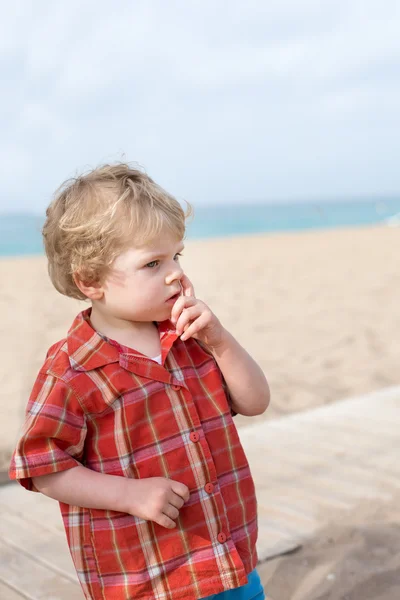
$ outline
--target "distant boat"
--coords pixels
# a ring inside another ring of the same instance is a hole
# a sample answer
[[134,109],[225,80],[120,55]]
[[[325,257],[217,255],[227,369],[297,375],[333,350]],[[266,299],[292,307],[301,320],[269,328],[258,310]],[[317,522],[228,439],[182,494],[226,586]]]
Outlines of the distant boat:
[[399,227],[400,225],[400,212],[389,217],[384,220],[384,224],[385,224],[391,227]]

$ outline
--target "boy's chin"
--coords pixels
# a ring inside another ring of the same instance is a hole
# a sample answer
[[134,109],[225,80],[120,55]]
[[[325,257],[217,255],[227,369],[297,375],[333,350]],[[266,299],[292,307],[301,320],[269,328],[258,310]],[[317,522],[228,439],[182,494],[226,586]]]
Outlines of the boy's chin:
[[162,322],[163,321],[169,320],[171,319],[172,311],[172,307],[170,307],[165,310],[159,311],[156,313],[155,311],[152,321]]

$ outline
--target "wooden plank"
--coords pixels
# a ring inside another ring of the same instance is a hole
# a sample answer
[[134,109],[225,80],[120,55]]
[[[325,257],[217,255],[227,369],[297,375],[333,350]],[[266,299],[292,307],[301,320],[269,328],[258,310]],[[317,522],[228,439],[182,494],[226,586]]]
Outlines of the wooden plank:
[[262,491],[256,495],[260,498],[260,502],[264,502],[267,506],[274,503],[275,493],[278,497],[282,496],[287,499],[291,498],[294,496],[302,502],[308,503],[311,509],[319,508],[319,514],[328,514],[337,513],[350,510],[353,505],[352,500],[348,498],[344,499],[343,497],[337,495],[336,492],[329,489],[322,489],[315,480],[312,485],[303,486],[295,485],[290,488],[273,487],[269,493],[266,489],[264,497],[261,497]]
[[0,539],[0,580],[24,597],[34,600],[74,600],[82,600],[83,595],[79,584],[73,583],[70,579],[55,572],[51,569],[47,568],[21,550],[16,551],[14,547]]
[[289,535],[297,538],[309,535],[317,529],[319,525],[318,521],[314,519],[300,516],[293,513],[291,514],[279,509],[280,508],[267,507],[260,505],[258,512],[258,521],[273,530],[285,531]]
[[373,464],[366,461],[362,462],[353,463],[347,460],[341,467],[346,474],[353,478],[353,480],[360,481],[376,487],[384,486],[389,490],[395,492],[400,489],[400,479],[398,475],[386,471],[377,467]]
[[278,486],[282,487],[287,486],[288,494],[295,493],[301,488],[308,490],[320,489],[320,495],[324,496],[324,490],[333,498],[346,501],[356,498],[371,497],[387,500],[391,498],[392,494],[390,490],[390,478],[372,469],[368,470],[352,465],[350,459],[343,462],[336,460],[331,460],[323,455],[309,459],[302,456],[296,456],[297,464],[292,458],[292,464],[268,464],[261,476],[257,465],[252,466],[252,472],[258,489],[263,491]]
[[293,488],[293,480],[298,488],[298,480],[304,472],[310,477],[319,477],[320,473],[333,481],[339,481],[345,484],[349,482],[356,485],[366,487],[369,495],[372,489],[378,490],[381,486],[385,488],[382,492],[395,491],[400,487],[400,468],[398,459],[388,457],[382,453],[382,442],[380,448],[380,454],[365,450],[361,457],[347,456],[329,456],[322,451],[315,455],[305,455],[299,452],[295,455],[283,455],[275,461],[261,462],[252,460],[251,465],[252,473],[259,489],[266,489],[287,484],[289,490]]
[[35,492],[30,492],[25,489],[18,483],[14,483],[0,488],[0,513],[4,511],[14,512],[24,517],[27,516],[31,519],[43,524],[49,528],[54,528],[62,532],[64,531],[60,510],[58,502],[39,493]]
[[0,581],[0,598],[3,600],[24,600],[28,597],[22,595],[18,592],[11,588],[3,582]]
[[288,535],[284,534],[280,531],[271,531],[263,522],[259,522],[259,534],[257,542],[257,550],[258,558],[260,563],[273,558],[293,551],[301,547],[301,540],[299,536]]
[[[294,449],[310,451],[316,448],[333,453],[339,450],[353,455],[359,453],[361,447],[379,447],[383,437],[395,443],[400,437],[399,431],[394,427],[390,431],[381,429],[375,424],[375,429],[371,432],[360,427],[358,431],[349,427],[346,418],[339,415],[328,424],[322,423],[318,420],[306,422],[294,422],[288,423],[284,430],[282,428],[278,429],[280,436],[276,436],[275,444],[272,443],[273,439],[268,431],[268,448],[273,452],[279,451],[287,452]],[[357,439],[357,445],[353,444]]]
[[4,540],[8,545],[12,545],[17,552],[20,550],[24,551],[37,561],[46,566],[63,575],[72,581],[78,583],[74,566],[69,551],[65,534],[60,533],[45,529],[39,524],[32,521],[24,520],[21,516],[8,513],[3,513],[0,522],[0,538]]
[[266,491],[257,494],[259,504],[265,508],[273,506],[279,506],[283,511],[288,510],[296,511],[296,513],[301,514],[315,521],[319,522],[328,510],[331,514],[342,513],[352,507],[347,504],[343,505],[342,503],[337,504],[328,498],[323,498],[321,502],[321,496],[316,497],[312,497],[309,493],[305,494],[301,494],[296,490],[278,489],[274,489],[270,492]]

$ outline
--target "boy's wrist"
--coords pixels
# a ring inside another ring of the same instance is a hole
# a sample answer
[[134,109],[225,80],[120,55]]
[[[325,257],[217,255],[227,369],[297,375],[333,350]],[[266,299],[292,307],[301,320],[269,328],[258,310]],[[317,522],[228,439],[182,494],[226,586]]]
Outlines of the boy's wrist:
[[209,345],[209,349],[210,349],[212,353],[215,353],[220,355],[224,350],[224,349],[228,347],[232,339],[232,336],[222,325],[221,329],[221,333],[219,338],[218,341],[214,342],[215,343]]
[[120,485],[118,486],[118,490],[116,494],[116,506],[115,510],[119,512],[127,513],[131,513],[133,504],[132,500],[135,494],[134,486],[135,487],[136,480],[122,476],[120,478]]

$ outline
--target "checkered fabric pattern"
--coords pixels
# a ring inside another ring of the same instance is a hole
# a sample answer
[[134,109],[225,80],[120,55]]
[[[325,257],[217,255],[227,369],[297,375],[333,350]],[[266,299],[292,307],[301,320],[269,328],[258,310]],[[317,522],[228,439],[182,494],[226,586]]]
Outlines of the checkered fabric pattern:
[[167,477],[187,484],[191,499],[182,507],[175,530],[166,529],[153,522],[111,510],[86,509],[60,503],[70,551],[86,598],[98,600],[124,600],[136,598],[143,600],[194,600],[247,584],[247,575],[256,567],[257,505],[253,480],[232,416],[226,384],[217,363],[204,345],[193,339],[182,342],[169,320],[158,323],[162,353],[162,365],[140,353],[103,338],[90,325],[90,308],[77,315],[65,339],[51,347],[34,385],[28,404],[25,422],[10,467],[10,477],[18,480],[26,489],[36,491],[30,478],[72,468],[80,464],[98,472],[132,478]]

